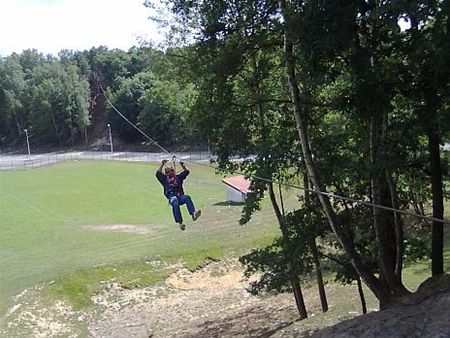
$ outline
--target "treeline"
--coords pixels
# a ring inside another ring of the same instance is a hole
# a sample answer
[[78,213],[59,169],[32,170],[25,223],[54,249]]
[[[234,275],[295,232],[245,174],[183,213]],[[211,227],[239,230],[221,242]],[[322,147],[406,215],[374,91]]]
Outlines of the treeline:
[[[264,272],[252,290],[256,293],[268,290],[293,291],[301,317],[308,315],[300,291],[301,278],[315,267],[322,297],[325,291],[320,276],[320,261],[334,267],[337,279],[343,282],[357,282],[362,295],[362,280],[378,299],[382,308],[401,302],[414,302],[424,298],[418,294],[412,296],[401,279],[405,262],[426,255],[432,258],[432,276],[444,274],[443,245],[443,222],[403,216],[382,207],[405,210],[442,219],[444,215],[445,182],[449,180],[448,161],[440,147],[450,136],[450,1],[391,0],[387,1],[314,1],[262,0],[200,1],[169,0],[166,8],[177,21],[173,23],[173,32],[180,32],[179,41],[195,41],[185,49],[185,66],[198,91],[192,112],[199,131],[216,150],[221,168],[228,172],[238,169],[253,177],[252,185],[254,193],[247,200],[240,223],[248,222],[263,196],[269,196],[281,230],[280,238],[264,249],[255,250],[242,258],[249,274],[257,271]],[[304,193],[295,211],[284,211],[282,191],[273,181],[305,186],[312,191],[331,192],[350,199],[332,198],[326,194]],[[425,242],[414,236],[417,226],[428,234]],[[236,155],[253,157],[238,164],[229,160]],[[369,208],[354,200],[378,205]]]
[[147,47],[133,48],[128,51],[112,50],[102,47],[84,51],[61,51],[58,56],[45,56],[35,50],[27,50],[19,54],[14,54],[0,59],[0,146],[14,148],[23,145],[26,129],[34,146],[49,146],[60,147],[89,145],[105,135],[106,124],[110,123],[116,142],[137,144],[149,141],[116,114],[110,105],[106,103],[102,90],[106,92],[112,103],[132,122],[137,125],[155,140],[166,145],[188,143],[193,140],[191,130],[187,121],[187,113],[195,94],[194,87],[175,68],[176,59],[172,59],[162,52]]

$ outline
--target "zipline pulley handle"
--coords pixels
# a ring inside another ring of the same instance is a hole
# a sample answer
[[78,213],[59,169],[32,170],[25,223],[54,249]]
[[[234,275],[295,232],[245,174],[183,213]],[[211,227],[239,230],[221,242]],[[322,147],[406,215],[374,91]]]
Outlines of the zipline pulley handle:
[[173,168],[176,174],[176,155],[174,155],[172,156]]

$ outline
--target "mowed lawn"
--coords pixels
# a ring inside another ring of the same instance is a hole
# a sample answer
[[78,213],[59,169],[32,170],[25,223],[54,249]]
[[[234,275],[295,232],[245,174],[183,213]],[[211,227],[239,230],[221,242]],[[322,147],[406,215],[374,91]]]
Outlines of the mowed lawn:
[[197,207],[203,210],[203,216],[195,223],[188,217],[186,209],[182,207],[188,229],[182,233],[173,221],[170,207],[162,193],[162,188],[154,176],[157,164],[141,164],[114,162],[94,162],[83,161],[62,164],[28,171],[0,172],[0,314],[4,314],[13,297],[26,288],[42,282],[50,282],[79,270],[87,271],[96,266],[119,263],[123,265],[133,261],[145,259],[176,260],[191,260],[190,264],[199,263],[207,257],[220,258],[234,252],[239,253],[257,245],[268,243],[279,232],[270,206],[266,204],[248,225],[241,227],[238,223],[241,210],[240,206],[229,207],[225,202],[225,189],[220,176],[215,175],[212,168],[191,164],[191,174],[185,183],[185,191],[193,197]]
[[[82,161],[55,165],[50,167],[26,171],[0,172],[0,317],[12,303],[13,297],[26,288],[44,282],[52,288],[54,297],[68,297],[74,306],[89,306],[89,295],[97,290],[102,280],[119,276],[124,281],[139,285],[159,280],[157,275],[147,272],[149,261],[175,262],[180,261],[191,267],[201,263],[208,257],[219,259],[229,255],[236,256],[253,247],[268,244],[279,232],[269,201],[264,201],[262,208],[247,226],[238,225],[241,209],[240,205],[229,207],[225,201],[225,189],[220,176],[215,175],[213,169],[190,163],[191,174],[185,183],[185,191],[192,196],[196,204],[203,212],[202,217],[195,223],[187,217],[187,213],[183,207],[187,228],[185,232],[181,232],[173,221],[170,208],[162,193],[162,188],[154,176],[157,164]],[[404,277],[405,282],[413,291],[429,274],[429,260],[407,266]],[[446,230],[445,260],[446,272],[450,272],[450,233],[447,225]],[[284,204],[290,209],[297,204],[295,197],[297,191],[289,191]],[[369,304],[377,305],[373,297],[367,292]],[[450,205],[446,203],[446,219],[450,218]]]

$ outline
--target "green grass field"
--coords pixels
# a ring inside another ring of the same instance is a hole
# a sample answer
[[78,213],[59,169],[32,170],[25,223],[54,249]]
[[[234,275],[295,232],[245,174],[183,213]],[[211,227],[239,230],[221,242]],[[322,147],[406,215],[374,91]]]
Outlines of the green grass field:
[[[0,173],[0,213],[1,217],[0,258],[0,311],[4,313],[13,296],[25,288],[43,282],[56,280],[55,291],[72,295],[81,306],[85,300],[77,296],[83,292],[84,285],[116,275],[122,275],[126,282],[138,284],[150,283],[154,277],[144,276],[136,277],[136,271],[146,270],[144,262],[154,260],[168,262],[181,260],[190,268],[203,262],[206,257],[220,258],[232,252],[238,253],[254,246],[268,243],[278,231],[270,208],[264,207],[249,225],[241,227],[238,223],[241,207],[237,206],[229,207],[225,202],[225,189],[219,176],[215,175],[213,169],[192,164],[191,174],[185,184],[186,193],[192,196],[197,207],[203,210],[203,216],[195,223],[186,217],[187,230],[182,233],[172,219],[171,209],[162,193],[162,188],[154,176],[157,164],[137,164],[110,162],[82,162],[67,163],[29,171]],[[127,231],[111,231],[107,225],[128,225]],[[188,216],[184,208],[184,215]]]
[[[0,318],[12,303],[12,298],[25,288],[44,283],[51,298],[67,298],[76,309],[90,305],[90,296],[102,287],[100,282],[113,279],[118,280],[126,287],[146,286],[164,279],[172,270],[160,268],[179,261],[189,268],[193,268],[203,263],[207,258],[219,259],[230,255],[237,256],[248,249],[269,243],[279,233],[273,213],[268,201],[264,201],[262,208],[247,226],[239,226],[240,206],[228,206],[225,202],[225,188],[212,168],[191,164],[191,174],[185,184],[186,193],[190,194],[204,215],[195,223],[186,217],[187,229],[184,233],[180,231],[172,218],[171,210],[154,175],[157,165],[114,162],[93,162],[84,161],[60,164],[44,168],[26,171],[0,173]],[[429,275],[429,262],[421,262],[405,269],[404,283],[413,289]],[[445,258],[448,272],[450,257],[450,235],[447,230]],[[288,209],[295,204],[295,190],[285,201]],[[450,219],[450,205],[447,204],[446,217]],[[376,304],[375,300],[367,293],[370,304]],[[357,309],[360,305],[356,302],[352,307]],[[154,262],[163,264],[154,267]]]

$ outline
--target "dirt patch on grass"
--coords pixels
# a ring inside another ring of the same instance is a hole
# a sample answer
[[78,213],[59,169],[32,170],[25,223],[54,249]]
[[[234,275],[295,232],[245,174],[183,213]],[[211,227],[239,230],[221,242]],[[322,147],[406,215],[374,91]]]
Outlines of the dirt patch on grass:
[[[279,337],[294,336],[340,320],[335,318],[328,322],[304,324],[300,322],[294,299],[291,294],[274,295],[263,297],[252,296],[247,290],[250,282],[243,274],[243,268],[236,260],[212,262],[194,272],[181,268],[170,276],[163,285],[144,289],[128,290],[117,285],[108,291],[93,297],[94,302],[103,308],[101,318],[89,326],[90,337],[107,337],[111,338],[128,337],[193,337],[197,338],[226,337]],[[321,311],[316,290],[305,288],[304,293],[308,306],[309,315],[313,317]],[[352,297],[346,297],[347,301]]]
[[160,232],[162,227],[153,226],[149,227],[141,225],[123,224],[112,224],[110,225],[89,225],[84,227],[84,229],[91,231],[114,232],[130,233],[144,235],[154,235]]
[[195,272],[185,269],[180,269],[169,277],[166,282],[169,285],[179,290],[187,290],[200,289],[205,290],[223,288],[236,288],[238,285],[244,288],[249,284],[249,280],[243,276],[243,272],[241,268],[238,268],[235,263],[233,268],[229,265],[224,267],[223,263],[214,262],[205,267]]
[[0,330],[0,337],[34,337],[38,338],[51,337],[79,337],[80,332],[83,324],[86,320],[87,314],[72,309],[69,304],[61,300],[57,300],[49,303],[41,297],[43,286],[37,286],[25,290],[15,298],[15,305],[10,308],[4,319],[5,325]]

